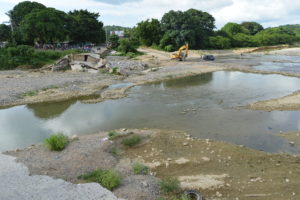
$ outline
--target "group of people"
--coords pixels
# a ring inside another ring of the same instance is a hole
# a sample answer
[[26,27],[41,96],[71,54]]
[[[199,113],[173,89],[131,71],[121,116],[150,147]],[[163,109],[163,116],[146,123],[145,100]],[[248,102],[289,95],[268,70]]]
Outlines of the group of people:
[[91,49],[95,46],[94,44],[84,45],[72,45],[67,43],[63,43],[47,44],[41,44],[37,43],[33,46],[37,49],[50,50],[63,50],[76,49],[86,51],[91,51]]

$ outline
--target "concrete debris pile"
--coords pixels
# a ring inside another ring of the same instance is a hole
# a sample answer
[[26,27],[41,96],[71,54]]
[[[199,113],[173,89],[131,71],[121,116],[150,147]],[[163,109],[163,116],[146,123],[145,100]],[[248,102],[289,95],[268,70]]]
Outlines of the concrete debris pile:
[[106,58],[106,68],[110,73],[114,72],[115,69],[118,74],[119,74],[127,76],[134,73],[138,73],[148,68],[147,64],[144,63],[140,61],[133,60],[129,60],[125,57],[117,56],[109,56],[107,57]]
[[130,60],[126,57],[118,56],[108,56],[104,59],[100,57],[100,54],[88,53],[83,53],[81,54],[70,54],[59,60],[54,64],[49,67],[52,71],[61,71],[71,69],[74,71],[87,72],[98,73],[99,69],[103,69],[107,70],[107,72],[121,75],[128,76],[132,74],[139,73],[147,69],[148,67],[146,64],[140,61]]

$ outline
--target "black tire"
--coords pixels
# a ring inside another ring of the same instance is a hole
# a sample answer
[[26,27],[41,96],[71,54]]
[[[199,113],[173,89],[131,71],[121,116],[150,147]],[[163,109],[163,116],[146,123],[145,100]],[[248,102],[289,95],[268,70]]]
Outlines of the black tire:
[[185,192],[184,190],[184,195],[185,195],[193,199],[194,200],[204,200],[204,199],[201,194],[194,190],[186,190]]

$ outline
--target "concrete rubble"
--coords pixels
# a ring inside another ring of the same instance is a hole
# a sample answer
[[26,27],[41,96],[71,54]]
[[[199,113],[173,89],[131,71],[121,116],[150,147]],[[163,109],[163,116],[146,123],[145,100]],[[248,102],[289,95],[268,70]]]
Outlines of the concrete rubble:
[[105,200],[118,200],[116,196],[113,193],[96,183],[79,184],[75,184],[69,183],[61,179],[54,179],[48,176],[44,176],[38,175],[30,176],[28,169],[24,164],[18,163],[16,162],[14,157],[4,155],[0,153],[0,199],[19,200],[51,200],[49,199],[62,200],[70,199],[77,200],[94,200],[98,199]]
[[128,76],[132,74],[138,73],[138,74],[147,69],[149,67],[143,62],[134,60],[130,60],[126,57],[118,56],[108,56],[103,59],[104,54],[92,53],[83,53],[79,54],[70,54],[59,60],[54,64],[49,67],[52,71],[61,71],[70,69],[74,71],[82,72],[86,72],[97,73],[101,69],[103,69],[110,73],[119,74],[119,75]]

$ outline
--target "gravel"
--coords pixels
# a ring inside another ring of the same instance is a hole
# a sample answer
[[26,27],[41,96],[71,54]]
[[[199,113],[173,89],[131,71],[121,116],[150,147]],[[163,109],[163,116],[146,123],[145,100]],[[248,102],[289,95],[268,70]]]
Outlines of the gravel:
[[66,200],[70,199],[75,200],[117,200],[117,197],[112,194],[111,192],[106,189],[95,183],[81,184],[75,184],[69,183],[61,179],[54,179],[50,177],[38,175],[30,176],[28,169],[25,165],[16,162],[14,157],[4,155],[0,153],[0,199],[19,200]]
[[94,74],[90,73],[70,72],[37,72],[21,71],[15,70],[13,71],[0,71],[0,105],[8,104],[17,100],[26,92],[39,90],[55,86],[63,87],[67,90],[72,90],[76,89],[76,85],[86,84],[98,81],[108,76],[100,73]]

